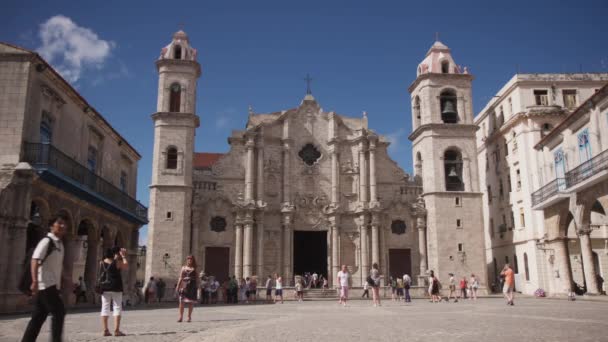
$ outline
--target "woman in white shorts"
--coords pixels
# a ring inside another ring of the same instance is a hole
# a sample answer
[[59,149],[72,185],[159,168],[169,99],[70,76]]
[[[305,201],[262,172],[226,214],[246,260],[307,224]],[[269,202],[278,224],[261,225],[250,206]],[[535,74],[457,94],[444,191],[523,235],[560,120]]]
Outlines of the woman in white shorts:
[[113,313],[115,324],[114,336],[126,336],[120,331],[120,327],[122,306],[123,284],[121,274],[121,270],[128,270],[128,263],[126,257],[126,249],[115,247],[105,250],[104,258],[100,265],[98,281],[98,286],[101,293],[102,304],[101,307],[101,313],[103,329],[103,336],[111,336],[108,326],[108,318],[110,314],[110,308],[113,307]]

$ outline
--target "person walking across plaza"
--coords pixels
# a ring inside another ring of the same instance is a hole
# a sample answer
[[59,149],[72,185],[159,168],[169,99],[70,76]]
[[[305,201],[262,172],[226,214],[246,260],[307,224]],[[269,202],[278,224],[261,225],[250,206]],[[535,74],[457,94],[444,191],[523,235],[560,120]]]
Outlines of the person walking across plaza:
[[379,291],[380,289],[381,276],[378,268],[378,264],[377,263],[373,263],[372,268],[370,271],[370,273],[369,277],[372,283],[373,284],[369,284],[372,286],[372,294],[374,305],[374,307],[381,306]]
[[463,300],[466,299],[467,299],[467,283],[466,276],[463,276],[459,283],[460,293],[460,298],[461,296]]
[[507,305],[514,305],[513,299],[514,301],[514,273],[507,262],[504,267],[501,273],[504,277],[505,281],[503,287],[503,293],[507,301]]
[[272,291],[273,285],[272,276],[270,275],[268,275],[265,285],[266,293],[266,302],[270,303],[271,301],[272,303]]
[[477,291],[479,287],[479,283],[478,280],[474,274],[471,274],[470,281],[469,279],[470,295],[470,299],[476,301],[477,299]]
[[455,303],[458,302],[458,298],[456,292],[456,281],[453,273],[449,273],[449,294],[447,298],[447,302],[451,301],[450,300],[450,298],[454,297],[454,301]]
[[282,305],[283,303],[283,296],[282,277],[279,275],[275,275],[275,303],[276,303],[280,297],[280,301]]
[[303,283],[302,285],[303,280],[301,279],[297,279],[295,283],[296,299],[299,302],[303,301]]
[[404,290],[405,298],[405,302],[411,302],[410,289],[412,281],[411,277],[407,274],[404,274],[403,278]]
[[188,304],[188,315],[187,322],[191,322],[191,317],[194,303],[197,301],[197,274],[196,270],[197,266],[196,261],[193,255],[189,255],[186,259],[185,265],[181,267],[180,276],[176,287],[179,295],[179,317],[177,322],[182,322],[184,309],[185,305]]
[[252,302],[255,304],[257,300],[257,276],[252,276],[250,279],[249,284],[248,297],[250,302]]
[[349,273],[346,265],[342,265],[341,271],[338,272],[337,277],[337,283],[339,284],[340,288],[340,302],[343,306],[347,305],[349,286],[350,277],[350,273]]
[[144,290],[144,300],[146,304],[150,302],[154,302],[154,301],[156,294],[156,288],[157,290],[155,278],[151,276]]
[[128,262],[126,256],[126,249],[117,247],[106,249],[103,260],[100,264],[98,286],[101,291],[101,315],[103,331],[103,336],[111,336],[108,326],[108,318],[112,307],[114,319],[114,336],[126,336],[120,329],[122,308],[123,286],[121,271],[128,269]]
[[166,285],[162,278],[159,278],[156,284],[157,291],[156,295],[157,297],[157,301],[160,303],[164,297],[165,293]]
[[431,302],[436,303],[441,301],[441,299],[439,295],[439,281],[435,275],[433,270],[430,271],[429,284],[429,292],[431,296]]
[[369,299],[369,288],[370,286],[367,281],[365,281],[363,287],[363,293],[361,297],[362,298],[366,297],[365,298]]
[[37,245],[33,252],[30,264],[30,269],[32,281],[30,288],[33,299],[33,308],[32,315],[23,335],[22,342],[35,342],[46,319],[49,313],[52,315],[51,332],[52,342],[61,342],[63,329],[65,313],[65,307],[59,292],[61,288],[61,282],[63,269],[64,249],[62,239],[66,233],[66,228],[68,220],[66,216],[60,215],[56,215],[50,222],[50,231]]

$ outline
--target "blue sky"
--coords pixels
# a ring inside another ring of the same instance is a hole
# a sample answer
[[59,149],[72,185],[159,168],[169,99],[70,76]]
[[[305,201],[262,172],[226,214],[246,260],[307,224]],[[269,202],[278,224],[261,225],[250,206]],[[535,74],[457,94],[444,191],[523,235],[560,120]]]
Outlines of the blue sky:
[[[227,138],[232,129],[242,129],[247,119],[247,109],[250,104],[256,112],[268,112],[297,107],[305,93],[304,75],[311,74],[313,94],[324,109],[359,117],[364,110],[368,112],[370,127],[393,140],[390,155],[409,173],[412,168],[410,145],[407,136],[411,130],[410,103],[407,88],[415,78],[416,68],[439,32],[440,40],[450,47],[456,63],[467,67],[476,78],[473,85],[474,109],[476,113],[515,72],[549,72],[608,71],[608,46],[606,42],[608,2],[583,0],[563,5],[556,1],[513,1],[496,4],[491,1],[436,1],[413,4],[408,1],[144,1],[48,2],[4,0],[0,17],[0,40],[40,51],[71,80],[76,87],[143,156],[139,164],[138,199],[147,205],[153,145],[153,128],[150,116],[156,109],[157,75],[154,64],[161,48],[169,43],[173,32],[184,26],[204,71],[198,85],[197,114],[202,118],[196,139],[196,151],[223,152],[228,150]],[[144,241],[147,232],[143,229],[141,236]]]

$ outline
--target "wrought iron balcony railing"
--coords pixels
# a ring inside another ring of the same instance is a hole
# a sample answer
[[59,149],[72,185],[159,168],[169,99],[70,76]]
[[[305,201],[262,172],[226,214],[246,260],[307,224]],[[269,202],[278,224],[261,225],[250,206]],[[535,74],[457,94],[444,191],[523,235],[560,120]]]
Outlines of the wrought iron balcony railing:
[[544,202],[544,201],[558,193],[558,191],[565,189],[565,185],[566,183],[564,178],[557,178],[552,181],[548,183],[532,194],[532,205],[535,206],[540,203]]
[[94,173],[52,145],[43,143],[30,143],[26,142],[24,145],[23,161],[29,163],[35,168],[51,169],[87,188],[111,203],[116,207],[128,212],[145,224],[147,221],[148,208],[109,182]]
[[608,169],[608,150],[605,150],[589,160],[582,163],[578,166],[567,173],[566,174],[566,182],[569,188],[580,183],[594,175],[600,172]]
[[565,174],[565,178],[557,178],[544,186],[532,194],[532,205],[535,206],[561,191],[565,191],[597,174],[602,171],[608,170],[608,150],[605,150],[591,159],[582,163],[578,166]]

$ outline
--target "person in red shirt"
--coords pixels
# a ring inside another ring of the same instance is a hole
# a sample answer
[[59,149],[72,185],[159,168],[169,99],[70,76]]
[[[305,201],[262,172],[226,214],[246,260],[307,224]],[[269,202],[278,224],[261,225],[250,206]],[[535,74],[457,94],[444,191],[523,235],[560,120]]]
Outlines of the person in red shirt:
[[503,293],[507,301],[507,305],[514,305],[513,301],[514,297],[514,273],[507,262],[502,270],[501,274],[504,278]]

